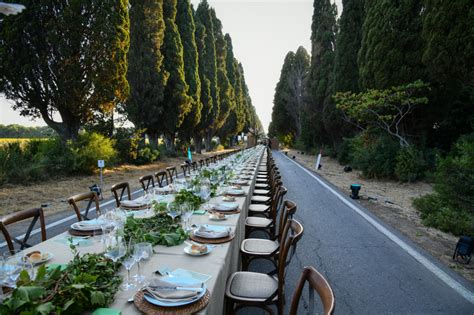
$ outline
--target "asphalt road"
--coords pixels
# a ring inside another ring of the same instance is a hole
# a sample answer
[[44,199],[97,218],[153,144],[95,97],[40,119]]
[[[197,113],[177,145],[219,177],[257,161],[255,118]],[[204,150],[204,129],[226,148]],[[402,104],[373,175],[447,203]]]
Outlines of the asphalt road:
[[[330,183],[321,184],[305,170],[280,153],[274,151],[274,156],[282,176],[284,186],[288,188],[287,198],[296,202],[298,207],[295,218],[304,224],[304,234],[298,245],[297,252],[289,266],[286,281],[287,302],[286,309],[288,309],[296,282],[303,267],[309,265],[313,266],[325,276],[333,288],[336,299],[336,314],[474,314],[474,303],[469,301],[417,260],[398,244],[381,232],[347,204],[348,202],[398,238],[406,245],[444,274],[446,282],[458,284],[469,298],[474,296],[474,285],[466,281],[450,270],[442,266],[431,256],[373,216],[365,209],[348,198],[343,202],[324,185],[337,191]],[[48,238],[63,232],[76,218],[71,219],[48,229]],[[74,214],[72,209],[47,217],[47,225]],[[251,264],[251,270],[266,272],[270,266],[264,263]],[[299,308],[298,314],[306,314],[307,289]],[[261,314],[262,312],[250,309],[244,309],[238,314]],[[34,244],[39,242],[39,235],[35,233],[30,240]],[[25,231],[25,226],[18,226],[18,231]],[[0,251],[5,251],[6,247],[0,246]],[[114,202],[110,202],[107,206],[113,206]],[[139,192],[134,197],[140,196]]]
[[[349,202],[396,236],[448,276],[448,281],[453,280],[468,290],[464,293],[471,297],[471,302],[449,286],[431,271],[376,228],[294,162],[279,152],[274,152],[274,156],[282,176],[283,183],[288,189],[287,199],[297,202],[296,219],[303,223],[305,231],[289,269],[286,282],[288,305],[300,272],[304,266],[312,265],[325,276],[333,288],[336,299],[336,314],[474,314],[474,286],[447,268],[443,267],[431,256],[413,244],[401,235],[374,217],[359,205],[348,198]],[[300,305],[299,314],[305,314],[305,300]],[[331,189],[338,190],[333,186],[326,183]]]

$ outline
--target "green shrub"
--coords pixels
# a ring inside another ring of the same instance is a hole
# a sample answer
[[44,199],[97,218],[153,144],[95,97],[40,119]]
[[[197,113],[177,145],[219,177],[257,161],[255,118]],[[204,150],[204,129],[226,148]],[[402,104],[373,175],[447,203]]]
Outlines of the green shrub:
[[474,134],[470,134],[462,137],[455,143],[451,152],[444,158],[439,158],[438,168],[435,174],[435,178],[434,193],[414,200],[414,205],[421,213],[422,220],[426,224],[457,235],[463,234],[474,235]]
[[344,138],[342,143],[339,146],[337,152],[337,160],[338,160],[340,164],[350,164],[352,161],[351,151],[352,149],[351,143],[352,139],[350,138]]
[[457,210],[450,206],[442,202],[437,194],[431,194],[415,199],[413,203],[416,208],[420,211],[420,215],[423,223],[428,226],[434,227],[443,231],[452,233],[455,235],[474,235],[474,214],[464,210]]
[[354,167],[360,169],[363,173],[363,175],[369,178],[393,178],[394,176],[396,161],[396,157],[400,148],[399,143],[390,138],[385,136],[372,135],[365,133],[363,133],[353,139],[350,143],[351,151],[349,155]]
[[138,154],[136,160],[135,158],[134,163],[137,165],[141,165],[150,163],[156,161],[159,157],[160,153],[157,149],[152,149],[151,146],[146,146],[138,150]]
[[116,161],[117,153],[114,147],[114,140],[111,139],[97,133],[84,133],[79,135],[77,142],[68,144],[72,153],[72,158],[71,171],[75,173],[79,173],[92,174],[97,168],[97,160],[104,160],[107,166],[112,164]]
[[423,155],[423,153],[412,146],[400,149],[396,157],[395,175],[400,181],[405,182],[413,182],[423,177],[426,168],[426,164]]
[[221,151],[225,149],[224,145],[220,144],[216,146],[215,151]]
[[116,147],[118,157],[120,162],[134,163],[138,156],[138,152],[140,143],[143,139],[142,133],[145,131],[140,129],[138,130],[130,128],[118,128],[113,138],[115,141],[115,149]]

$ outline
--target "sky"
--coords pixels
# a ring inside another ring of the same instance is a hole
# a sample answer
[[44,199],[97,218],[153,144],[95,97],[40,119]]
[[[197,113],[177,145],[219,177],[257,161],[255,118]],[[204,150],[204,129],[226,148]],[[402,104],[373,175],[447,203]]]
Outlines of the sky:
[[[310,43],[313,0],[262,0],[258,1],[252,0],[207,0],[216,11],[217,17],[222,21],[224,33],[229,33],[232,39],[235,57],[241,62],[244,68],[245,76],[251,98],[265,130],[266,131],[271,120],[271,112],[273,104],[274,89],[279,79],[280,71],[286,54],[290,51],[296,51],[299,46],[304,46],[310,54]],[[30,126],[38,126],[45,125],[42,120],[32,121],[28,118],[22,117],[11,109],[11,103],[0,95],[0,124],[20,124]],[[335,0],[340,12],[342,7],[341,0]],[[190,1],[197,7],[199,0]]]

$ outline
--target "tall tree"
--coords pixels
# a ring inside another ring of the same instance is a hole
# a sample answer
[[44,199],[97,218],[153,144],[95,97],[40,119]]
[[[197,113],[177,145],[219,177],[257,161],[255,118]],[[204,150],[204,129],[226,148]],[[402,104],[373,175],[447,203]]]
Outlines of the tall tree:
[[334,58],[335,52],[337,27],[336,20],[337,10],[335,4],[331,4],[330,0],[315,0],[313,4],[314,10],[312,24],[312,33],[311,37],[312,47],[311,65],[308,83],[309,103],[306,111],[308,123],[304,123],[302,127],[306,146],[329,142],[328,135],[325,127],[331,127],[335,106],[331,98],[333,91]]
[[210,7],[207,0],[203,0],[199,4],[195,14],[195,19],[196,23],[199,27],[198,32],[204,33],[204,43],[203,47],[198,47],[199,57],[200,76],[203,87],[202,86],[203,93],[208,93],[202,101],[203,103],[203,109],[201,113],[201,121],[198,127],[209,142],[205,145],[208,149],[210,145],[210,134],[212,134],[212,127],[219,114],[219,91],[217,81],[216,43],[214,32],[213,20]]
[[176,132],[183,122],[185,117],[191,111],[192,99],[187,94],[189,87],[185,81],[183,51],[183,48],[178,28],[175,22],[177,10],[177,0],[166,0],[163,5],[163,10],[165,22],[165,31],[164,42],[161,50],[164,57],[163,64],[164,68],[169,74],[169,78],[165,87],[163,105],[164,109],[162,123],[163,131],[166,145],[168,150],[174,151],[175,140]]
[[186,83],[189,85],[189,89],[188,94],[192,99],[191,109],[180,128],[180,137],[184,140],[188,140],[192,137],[192,133],[199,123],[201,119],[201,111],[203,106],[201,102],[201,82],[199,76],[198,57],[198,53],[196,41],[196,29],[194,19],[194,11],[189,1],[190,0],[179,0],[177,7],[176,24],[177,24],[183,45],[184,57],[184,67]]
[[382,89],[407,83],[420,79],[424,79],[423,68],[421,61],[423,43],[421,39],[422,24],[421,15],[423,5],[421,0],[386,1],[372,0],[365,0],[366,13],[362,31],[362,42],[358,58],[361,88],[365,89],[370,88]]
[[337,36],[337,45],[334,68],[335,76],[334,88],[336,92],[341,91],[343,92],[348,91],[359,92],[359,71],[357,61],[358,52],[361,46],[362,34],[362,27],[364,20],[364,4],[365,0],[342,0],[343,10],[339,22],[339,32]]
[[429,123],[438,128],[428,128],[432,133],[430,138],[433,144],[446,150],[461,134],[472,132],[474,127],[474,5],[472,1],[466,0],[452,1],[428,0],[424,2],[423,27],[422,35],[425,43],[422,60],[426,68],[435,93],[432,98],[432,108]]
[[207,146],[206,149],[210,149],[210,143],[211,139],[222,127],[228,118],[231,111],[235,106],[235,95],[233,87],[228,79],[227,68],[227,43],[222,32],[222,23],[217,17],[214,9],[211,9],[211,16],[213,20],[214,34],[216,41],[216,60],[218,84],[219,102],[219,111],[212,127],[211,133],[208,133],[208,137],[206,141]]
[[85,0],[81,1],[60,0],[46,3],[42,1],[25,0],[21,1],[28,9],[17,15],[8,16],[3,19],[0,30],[0,91],[15,102],[13,108],[23,116],[40,117],[64,139],[75,139],[81,126],[92,119],[96,111],[110,113],[119,102],[124,102],[130,92],[126,78],[127,66],[127,56],[129,45],[129,20],[127,0],[117,1],[108,0],[100,1]]
[[[130,18],[131,22],[130,31],[130,39],[129,66],[127,76],[130,86],[130,97],[124,105],[122,111],[127,118],[139,129],[145,129],[151,140],[152,146],[157,146],[159,137],[162,131],[161,125],[164,115],[163,98],[164,100],[164,89],[168,80],[169,74],[162,66],[163,60],[161,49],[164,39],[164,34],[165,26],[163,16],[163,1],[145,0],[133,2],[130,11]],[[147,37],[142,35],[147,33]]]

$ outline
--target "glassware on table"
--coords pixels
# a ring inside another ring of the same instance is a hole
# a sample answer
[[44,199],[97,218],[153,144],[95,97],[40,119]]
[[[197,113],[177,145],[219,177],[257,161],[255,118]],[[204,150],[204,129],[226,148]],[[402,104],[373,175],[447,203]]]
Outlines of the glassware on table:
[[181,206],[181,216],[183,228],[184,231],[188,232],[190,229],[190,220],[194,211],[193,206],[191,203],[183,203]]
[[35,276],[34,272],[34,268],[32,263],[23,258],[24,253],[20,250],[14,249],[16,250],[5,252],[2,256],[2,264],[3,280],[3,284],[9,287],[16,288],[16,283],[22,271],[25,270],[27,271],[31,279]]
[[200,193],[200,197],[207,202],[206,208],[209,209],[209,205],[208,201],[210,197],[211,193],[211,188],[209,184],[205,182],[204,181],[201,185],[199,195]]
[[133,254],[132,256],[137,264],[137,274],[132,277],[139,283],[143,283],[145,279],[145,278],[140,272],[140,263],[142,260],[146,260],[150,258],[152,249],[150,243],[138,243],[133,246]]
[[136,284],[132,283],[130,277],[130,272],[132,268],[136,261],[134,256],[131,255],[127,257],[122,261],[122,264],[125,268],[127,271],[127,275],[126,282],[121,285],[121,288],[124,290],[128,290],[136,288]]
[[106,242],[105,245],[106,249],[104,255],[106,257],[110,259],[115,262],[116,262],[126,254],[126,247],[121,236],[110,236],[106,238]]
[[167,213],[173,220],[174,221],[176,217],[180,215],[180,206],[175,202],[169,202],[167,205]]

